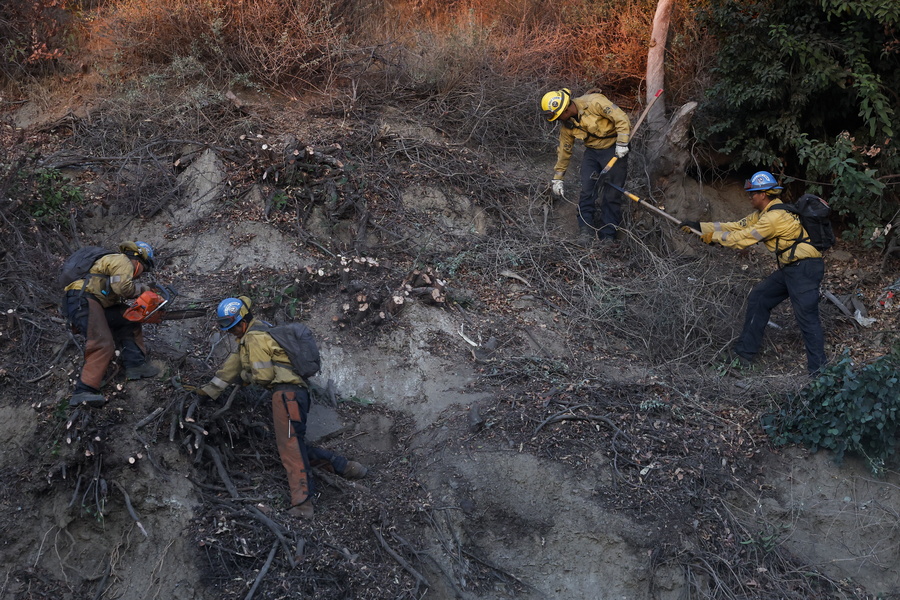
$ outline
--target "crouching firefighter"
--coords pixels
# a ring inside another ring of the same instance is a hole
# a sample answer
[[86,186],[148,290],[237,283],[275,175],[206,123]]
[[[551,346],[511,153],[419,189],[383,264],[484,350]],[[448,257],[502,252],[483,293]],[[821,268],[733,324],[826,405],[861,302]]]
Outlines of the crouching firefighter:
[[308,519],[314,517],[313,495],[315,490],[310,466],[328,469],[348,479],[358,479],[366,476],[368,469],[361,464],[326,450],[306,445],[305,438],[310,401],[308,384],[292,365],[289,355],[270,333],[271,325],[259,319],[255,319],[250,311],[251,299],[243,297],[224,299],[217,308],[217,321],[221,330],[231,332],[238,340],[237,348],[226,360],[209,383],[195,391],[202,397],[216,398],[231,384],[256,384],[272,391],[272,403],[273,423],[278,451],[287,475],[290,491],[290,508],[287,512],[293,516]]
[[144,241],[127,241],[121,243],[117,253],[97,247],[88,247],[78,250],[64,263],[58,282],[64,289],[63,311],[74,332],[85,335],[84,364],[69,403],[72,408],[83,404],[89,407],[102,407],[107,401],[100,391],[106,371],[115,354],[117,345],[121,346],[121,358],[127,380],[134,380],[156,376],[159,370],[147,361],[141,324],[128,320],[123,316],[128,307],[123,300],[134,298],[151,288],[136,281],[142,274],[154,268],[154,253],[152,247]]

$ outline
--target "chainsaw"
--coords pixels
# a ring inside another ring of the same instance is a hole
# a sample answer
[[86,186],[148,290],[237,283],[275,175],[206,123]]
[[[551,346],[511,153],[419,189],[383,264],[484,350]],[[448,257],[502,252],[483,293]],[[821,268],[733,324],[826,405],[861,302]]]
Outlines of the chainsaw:
[[139,323],[157,324],[165,320],[174,320],[203,317],[207,315],[207,309],[192,309],[170,310],[165,309],[178,294],[171,288],[163,285],[157,285],[157,291],[149,290],[144,292],[137,297],[132,305],[124,312],[124,316],[127,320]]

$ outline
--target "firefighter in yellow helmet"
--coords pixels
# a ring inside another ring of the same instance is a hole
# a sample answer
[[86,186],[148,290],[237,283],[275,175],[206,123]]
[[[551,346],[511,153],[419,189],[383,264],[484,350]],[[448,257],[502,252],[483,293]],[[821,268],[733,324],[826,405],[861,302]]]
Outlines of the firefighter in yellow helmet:
[[145,242],[126,241],[120,244],[118,252],[105,251],[97,247],[85,247],[73,254],[64,266],[60,282],[65,291],[63,307],[66,316],[74,331],[85,335],[84,364],[69,403],[72,407],[83,405],[90,407],[103,407],[107,399],[99,392],[107,367],[114,357],[117,344],[122,348],[120,358],[125,368],[126,379],[134,380],[156,376],[160,370],[147,361],[141,324],[125,319],[123,315],[128,307],[123,300],[134,298],[151,288],[135,280],[155,266],[153,248]]
[[[590,245],[597,236],[602,244],[614,241],[622,216],[622,194],[610,186],[603,186],[597,176],[614,156],[618,160],[607,174],[610,183],[624,188],[627,171],[627,156],[629,149],[631,123],[625,112],[601,93],[590,93],[574,98],[568,88],[547,92],[541,99],[541,108],[548,121],[560,123],[559,143],[551,188],[552,193],[559,197],[563,195],[564,187],[563,180],[571,158],[575,140],[581,140],[585,147],[581,168],[580,180],[581,186],[578,205],[579,244]],[[601,197],[599,218],[595,219],[595,198]]]
[[226,360],[209,383],[195,391],[202,397],[216,398],[231,384],[255,384],[272,390],[273,425],[279,454],[288,477],[291,507],[287,512],[293,516],[308,519],[314,516],[313,496],[314,484],[311,474],[311,466],[321,467],[349,479],[358,479],[366,476],[369,470],[359,463],[322,448],[307,445],[305,439],[310,400],[308,384],[293,368],[286,352],[268,332],[270,324],[254,317],[251,311],[251,300],[244,296],[222,299],[217,309],[217,319],[220,329],[234,335],[238,341],[238,347]]

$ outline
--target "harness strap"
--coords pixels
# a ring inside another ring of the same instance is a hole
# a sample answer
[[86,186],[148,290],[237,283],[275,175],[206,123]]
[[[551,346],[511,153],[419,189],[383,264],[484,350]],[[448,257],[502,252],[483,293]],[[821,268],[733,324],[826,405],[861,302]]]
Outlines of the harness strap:
[[[798,223],[801,229],[801,235],[795,239],[791,245],[783,249],[778,249],[778,243],[780,238],[776,238],[776,248],[775,252],[777,257],[780,257],[784,252],[791,251],[786,264],[794,262],[796,251],[801,243],[807,243],[811,245],[812,239],[808,235],[804,236],[803,233],[807,233],[800,220],[798,215]],[[789,210],[783,203],[779,203],[772,206],[768,209],[769,211],[777,209],[782,210],[796,214]],[[778,263],[779,269],[783,265],[779,259]]]

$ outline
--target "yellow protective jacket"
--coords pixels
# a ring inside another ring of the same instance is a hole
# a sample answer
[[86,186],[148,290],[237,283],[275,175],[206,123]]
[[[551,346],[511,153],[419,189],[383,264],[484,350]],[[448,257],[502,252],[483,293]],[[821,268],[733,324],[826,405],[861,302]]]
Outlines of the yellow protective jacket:
[[269,327],[263,322],[253,319],[248,329],[238,342],[238,349],[231,353],[209,383],[201,389],[214,400],[230,385],[235,383],[256,384],[270,389],[279,384],[291,384],[307,388],[306,382],[294,372],[287,353],[272,337],[267,331]]
[[779,264],[783,266],[804,258],[818,258],[823,255],[811,244],[802,242],[792,251],[791,247],[798,238],[805,238],[809,236],[803,228],[796,214],[780,209],[770,210],[773,205],[781,203],[781,199],[774,199],[761,211],[755,211],[738,222],[700,222],[702,233],[713,232],[712,240],[728,248],[743,249],[759,242],[764,242],[766,248],[776,254]]
[[131,259],[125,254],[114,253],[103,256],[94,263],[89,271],[91,275],[83,279],[76,280],[65,287],[65,291],[82,290],[94,296],[103,307],[107,308],[122,303],[124,299],[130,299],[136,297],[149,288],[143,284],[135,282],[133,277],[135,269]]
[[628,144],[630,139],[631,123],[625,112],[602,94],[592,93],[572,99],[578,109],[578,116],[572,119],[573,127],[568,127],[565,123],[561,124],[557,154],[557,161],[554,171],[554,179],[562,179],[570,161],[575,139],[581,139],[587,148],[602,149],[608,148],[614,144]]

